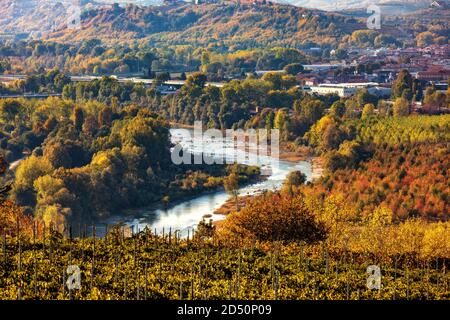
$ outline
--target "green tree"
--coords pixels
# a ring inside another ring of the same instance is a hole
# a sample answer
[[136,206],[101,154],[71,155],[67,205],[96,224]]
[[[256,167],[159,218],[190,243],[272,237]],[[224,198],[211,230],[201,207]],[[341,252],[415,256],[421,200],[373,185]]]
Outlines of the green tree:
[[360,110],[359,107],[358,103],[353,99],[347,99],[345,103],[345,108],[346,110],[344,116],[345,119],[354,119],[358,117],[358,110]]
[[283,184],[283,189],[287,191],[288,193],[292,195],[298,187],[299,187],[305,184],[307,180],[306,176],[303,172],[299,171],[292,171],[287,177],[284,183]]
[[22,108],[22,105],[18,100],[14,99],[2,99],[0,102],[0,118],[3,123],[13,123],[16,117],[20,112]]
[[84,121],[84,113],[81,107],[75,107],[72,114],[72,120],[76,130],[81,131]]
[[339,100],[339,101],[334,102],[331,107],[329,112],[330,116],[331,116],[336,119],[342,118],[344,116],[345,112],[346,109],[345,104],[343,101]]
[[239,196],[239,181],[238,176],[235,172],[231,172],[229,176],[225,177],[223,183],[224,183],[224,187],[227,193],[231,195],[235,199],[236,211],[239,211],[238,194]]
[[298,63],[294,63],[286,65],[283,69],[287,74],[294,75],[294,76],[304,71],[304,68],[302,64]]
[[186,85],[189,86],[197,87],[202,89],[205,87],[207,79],[206,75],[203,73],[197,72],[192,74],[187,78],[186,83]]
[[410,104],[408,100],[403,97],[400,97],[395,100],[393,107],[393,115],[397,117],[402,116],[406,116],[410,114]]
[[334,56],[338,59],[346,59],[348,57],[348,53],[347,50],[340,48],[339,48],[335,50],[335,52]]
[[44,157],[37,157],[33,155],[28,158],[23,160],[17,168],[15,180],[13,190],[13,195],[17,203],[23,205],[34,205],[35,200],[34,191],[34,181],[38,178],[45,175],[50,174],[54,169],[49,160]]
[[319,120],[323,115],[325,108],[325,104],[321,101],[316,99],[312,100],[308,99],[304,99],[302,100],[296,100],[294,104],[294,109],[297,114],[306,119],[312,124]]
[[268,72],[263,75],[262,78],[263,81],[266,81],[272,84],[272,88],[275,90],[281,90],[282,88],[282,75],[281,73],[273,72]]
[[396,80],[393,85],[392,90],[392,98],[395,99],[403,96],[404,92],[407,90],[412,93],[412,77],[408,70],[401,70]]
[[170,74],[167,72],[161,72],[163,73],[159,73],[154,80],[153,85],[153,87],[157,87],[163,84],[167,81],[170,80]]
[[362,119],[365,119],[369,117],[374,115],[375,113],[375,107],[374,105],[370,103],[365,105],[362,111]]

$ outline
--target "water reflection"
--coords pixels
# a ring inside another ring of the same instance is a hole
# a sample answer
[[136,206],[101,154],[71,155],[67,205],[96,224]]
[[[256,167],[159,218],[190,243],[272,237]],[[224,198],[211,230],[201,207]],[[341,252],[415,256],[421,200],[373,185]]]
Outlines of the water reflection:
[[[163,208],[155,206],[132,210],[129,211],[127,216],[115,216],[108,219],[107,223],[111,224],[123,222],[130,226],[134,226],[135,231],[148,227],[160,233],[163,229],[167,232],[171,227],[172,231],[179,230],[182,236],[186,236],[188,231],[196,227],[198,223],[205,215],[210,214],[223,205],[229,197],[224,191],[217,191],[217,192],[201,195],[191,199],[182,201],[172,205],[168,208]],[[310,179],[312,175],[311,163],[303,161],[296,163],[284,161],[280,160],[276,165],[271,167],[271,173],[267,180],[243,187],[239,191],[239,195],[250,195],[267,190],[276,190],[280,188],[287,175],[291,172],[298,170],[302,172]],[[179,129],[171,129],[172,142],[178,143],[181,139],[183,147],[192,152],[195,144],[191,139],[183,141],[183,137],[179,133]],[[233,157],[237,155],[231,153],[237,152],[227,142],[227,147],[223,149],[227,156]],[[257,161],[270,165],[271,161],[269,157],[259,157]],[[223,215],[213,215],[212,218],[216,221],[223,219]]]

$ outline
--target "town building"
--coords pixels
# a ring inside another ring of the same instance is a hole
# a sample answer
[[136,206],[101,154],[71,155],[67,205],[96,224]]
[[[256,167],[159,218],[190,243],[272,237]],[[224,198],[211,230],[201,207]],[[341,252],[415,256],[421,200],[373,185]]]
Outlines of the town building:
[[390,88],[381,86],[377,83],[373,82],[368,82],[364,83],[353,83],[321,84],[317,86],[313,86],[309,87],[311,93],[314,93],[319,95],[323,95],[336,94],[341,97],[348,97],[355,94],[359,89],[368,89],[369,93],[382,97],[389,96],[391,92]]
[[450,76],[450,70],[446,69],[443,69],[439,70],[433,70],[421,71],[417,72],[416,77],[418,79],[422,81],[443,81],[447,80]]

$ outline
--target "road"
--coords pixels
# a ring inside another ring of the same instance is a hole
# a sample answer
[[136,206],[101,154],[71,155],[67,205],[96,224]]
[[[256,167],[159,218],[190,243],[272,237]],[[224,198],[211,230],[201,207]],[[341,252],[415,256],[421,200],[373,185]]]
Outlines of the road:
[[0,95],[0,98],[17,98],[36,99],[45,99],[49,97],[61,97],[61,94],[47,93],[49,94],[30,94],[16,95],[18,94],[10,95]]
[[[137,83],[143,83],[147,85],[152,85],[155,80],[153,79],[144,79],[133,77],[126,77],[110,76],[122,83],[128,82]],[[89,82],[96,79],[101,79],[103,76],[71,76],[71,80],[74,82]],[[23,79],[25,79],[27,75],[0,75],[0,82],[5,82]],[[170,86],[180,87],[184,85],[186,81],[184,80],[170,80],[163,83]],[[206,86],[224,87],[225,83],[219,82],[207,82]]]

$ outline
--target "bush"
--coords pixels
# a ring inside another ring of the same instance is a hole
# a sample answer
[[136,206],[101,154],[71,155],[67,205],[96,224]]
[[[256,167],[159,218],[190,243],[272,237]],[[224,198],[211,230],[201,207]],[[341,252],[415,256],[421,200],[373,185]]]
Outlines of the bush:
[[271,193],[254,198],[239,212],[231,214],[224,223],[223,229],[220,232],[222,236],[240,239],[240,238],[255,239],[262,241],[303,241],[312,244],[326,239],[327,231],[324,224],[316,220],[314,215],[308,209],[303,199],[299,196],[295,197]]

